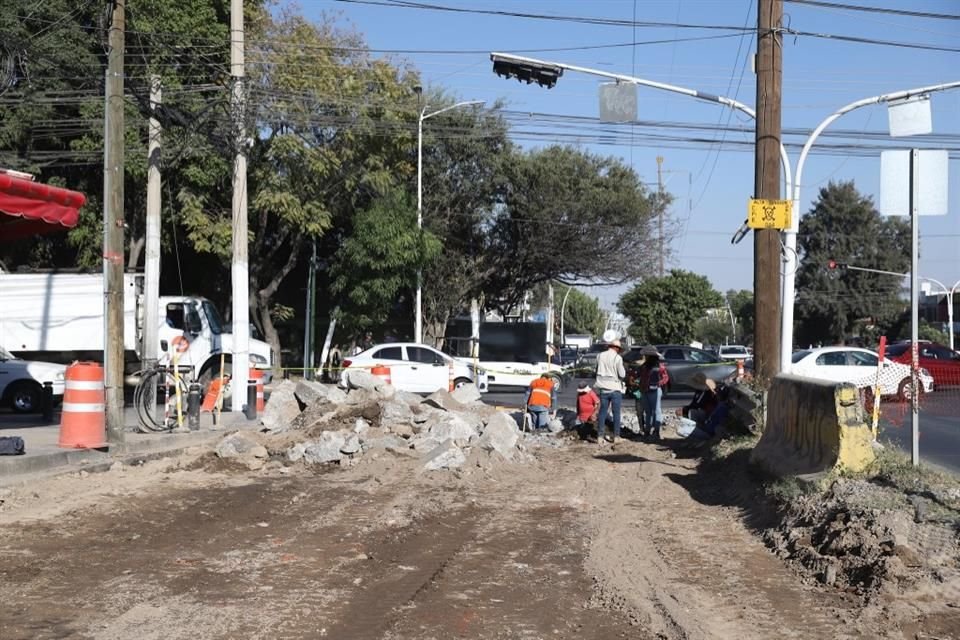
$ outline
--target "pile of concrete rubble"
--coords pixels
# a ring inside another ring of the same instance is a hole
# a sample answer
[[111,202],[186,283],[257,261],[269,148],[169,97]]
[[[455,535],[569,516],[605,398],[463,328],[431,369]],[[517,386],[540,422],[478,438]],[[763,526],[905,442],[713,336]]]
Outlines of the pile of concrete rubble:
[[[386,451],[418,458],[425,470],[457,469],[471,462],[482,467],[492,463],[523,460],[529,457],[527,451],[533,443],[542,444],[546,436],[523,433],[518,423],[523,414],[510,414],[483,403],[476,387],[467,385],[450,392],[440,390],[426,397],[396,390],[393,386],[363,370],[348,370],[340,387],[311,381],[282,381],[274,387],[262,417],[262,434],[239,432],[225,437],[215,448],[220,458],[244,458],[259,467],[268,457],[283,457],[289,462],[311,465],[335,463],[348,465],[364,454]],[[548,432],[554,434],[564,430],[570,416],[552,420]]]

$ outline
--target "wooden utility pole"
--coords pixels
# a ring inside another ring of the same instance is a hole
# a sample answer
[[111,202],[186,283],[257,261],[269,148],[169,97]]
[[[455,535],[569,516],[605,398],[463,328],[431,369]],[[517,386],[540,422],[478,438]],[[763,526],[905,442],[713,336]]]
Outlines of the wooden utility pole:
[[105,85],[104,170],[104,235],[103,258],[105,302],[104,378],[105,396],[105,419],[108,442],[112,444],[122,443],[124,439],[124,315],[124,175],[124,94],[125,0],[113,0],[112,14],[109,32],[108,66]]
[[659,219],[659,277],[664,277],[665,273],[664,242],[664,218],[665,212],[664,195],[662,173],[662,166],[664,159],[661,155],[656,157],[657,165],[658,197]]
[[[781,96],[782,82],[782,40],[780,30],[783,12],[782,0],[758,0],[758,45],[756,65],[756,101],[757,109],[755,151],[755,197],[762,199],[780,199]],[[755,334],[754,338],[755,370],[759,379],[765,382],[774,377],[780,369],[780,231],[775,229],[755,230],[754,268]]]
[[[159,354],[159,279],[160,275],[161,183],[160,163],[161,149],[161,126],[156,113],[161,103],[161,83],[159,75],[152,75],[150,87],[150,100],[151,114],[148,127],[148,163],[146,215],[145,265],[143,345],[141,349],[143,369],[149,369],[157,365]],[[148,397],[154,398],[156,387],[152,386]]]

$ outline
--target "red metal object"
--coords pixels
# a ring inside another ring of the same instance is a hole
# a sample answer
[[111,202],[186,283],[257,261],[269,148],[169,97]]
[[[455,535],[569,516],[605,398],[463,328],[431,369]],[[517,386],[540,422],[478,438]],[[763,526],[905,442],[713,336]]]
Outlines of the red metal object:
[[57,228],[72,228],[78,223],[78,211],[87,200],[83,193],[35,182],[0,172],[0,211],[15,219],[0,216],[0,237],[5,241],[57,230]]

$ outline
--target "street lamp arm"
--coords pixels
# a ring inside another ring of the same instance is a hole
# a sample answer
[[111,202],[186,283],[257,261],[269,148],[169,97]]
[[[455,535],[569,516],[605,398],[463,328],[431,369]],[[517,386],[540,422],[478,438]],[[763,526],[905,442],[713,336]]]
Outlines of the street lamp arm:
[[440,109],[430,113],[426,113],[428,106],[425,105],[421,112],[420,119],[422,121],[451,110],[464,106],[484,104],[484,101],[463,101]]
[[800,217],[800,197],[803,169],[810,150],[821,133],[835,121],[846,113],[865,106],[905,99],[913,96],[934,93],[960,87],[960,80],[898,91],[857,100],[842,107],[826,118],[813,130],[802,148],[796,167],[792,188],[792,206],[791,227],[784,232],[781,332],[781,364],[782,372],[789,373],[792,353],[795,289],[796,272],[798,267],[797,242]]

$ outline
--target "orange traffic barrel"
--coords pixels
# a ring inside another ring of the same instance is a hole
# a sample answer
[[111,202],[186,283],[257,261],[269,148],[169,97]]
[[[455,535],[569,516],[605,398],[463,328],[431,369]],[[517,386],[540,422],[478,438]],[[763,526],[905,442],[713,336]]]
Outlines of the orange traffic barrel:
[[256,384],[256,407],[258,413],[263,412],[265,407],[264,386],[263,379],[264,373],[261,369],[249,368],[249,379]]
[[75,362],[67,367],[65,374],[65,384],[58,446],[65,448],[98,448],[106,446],[105,418],[104,373],[102,366],[94,362]]
[[390,368],[377,363],[371,370],[371,374],[375,377],[379,378],[387,384],[391,384],[391,375]]

